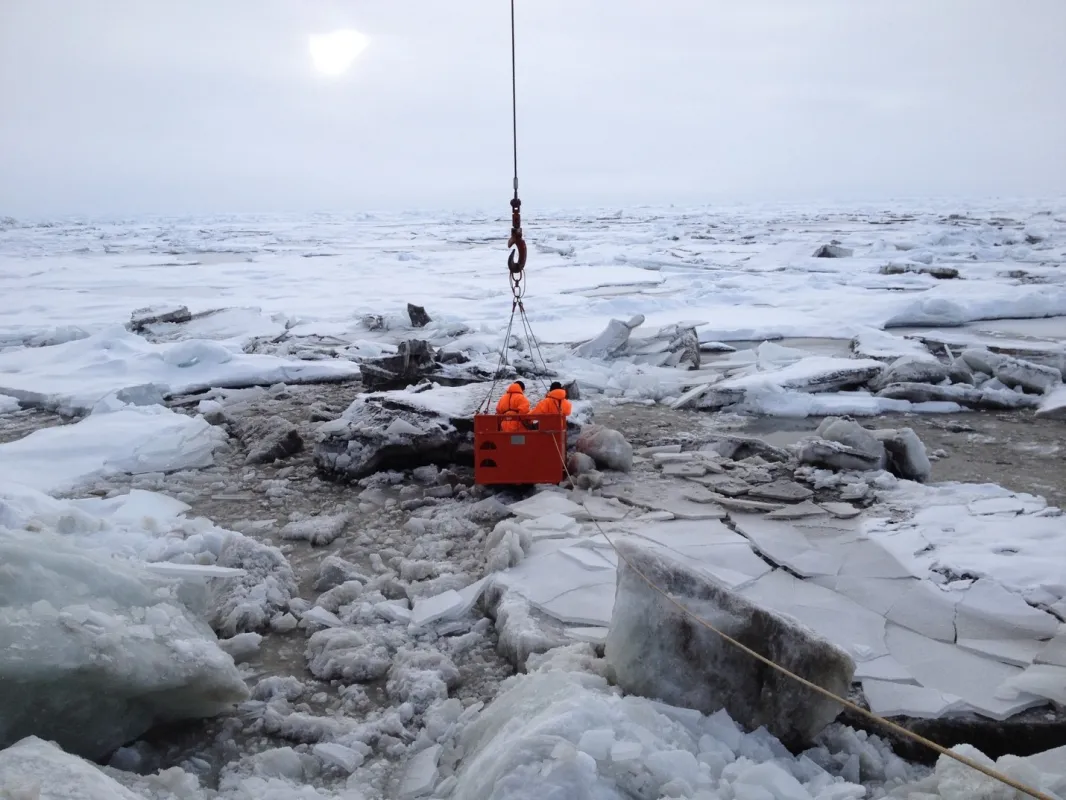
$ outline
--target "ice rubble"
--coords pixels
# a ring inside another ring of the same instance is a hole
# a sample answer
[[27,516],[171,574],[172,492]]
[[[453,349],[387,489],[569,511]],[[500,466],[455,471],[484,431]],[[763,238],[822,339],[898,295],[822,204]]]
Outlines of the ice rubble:
[[8,396],[9,395],[0,394],[0,414],[7,414],[20,410],[20,403],[16,398]]
[[247,690],[230,656],[222,651],[207,625],[188,611],[180,598],[160,589],[160,582],[124,563],[71,547],[56,535],[28,534],[0,531],[0,561],[5,568],[0,578],[0,638],[4,655],[0,662],[0,681],[8,688],[0,700],[0,744],[7,745],[32,733],[55,741],[72,752],[92,758],[101,757],[158,723],[216,715],[247,697]]
[[[820,508],[821,516],[788,521],[729,511],[736,533],[713,520],[725,514],[716,504],[670,497],[647,479],[620,495],[640,507],[618,516],[612,507],[584,509],[582,497],[546,491],[514,507],[521,520],[499,524],[515,529],[520,556],[508,569],[492,574],[486,587],[488,608],[496,615],[501,649],[520,666],[530,653],[552,648],[570,637],[600,639],[611,625],[615,607],[616,558],[613,549],[594,526],[581,525],[578,519],[591,513],[617,544],[628,541],[659,548],[765,608],[793,617],[850,654],[874,711],[932,718],[971,711],[998,720],[1059,696],[1047,669],[1024,678],[1020,692],[1012,681],[1040,655],[1018,664],[1019,642],[1035,654],[1054,652],[1057,620],[1024,601],[1066,611],[1059,558],[1046,548],[1061,539],[1060,518],[1044,516],[1044,503],[989,486],[975,496],[956,486],[925,487],[880,474],[881,493],[893,509],[910,509],[901,522],[873,514],[869,519],[833,519]],[[1002,525],[1008,518],[1017,539],[1008,555],[1002,548]],[[989,583],[955,580],[976,569]],[[935,665],[923,663],[922,653],[937,652]],[[974,539],[953,530],[978,531]],[[712,492],[717,503],[734,501]],[[985,599],[991,590],[998,594],[995,603]]]
[[86,338],[49,347],[0,352],[0,392],[15,397],[26,404],[43,406],[66,413],[79,413],[91,410],[99,401],[112,394],[153,389],[157,395],[183,394],[211,388],[237,387],[261,384],[346,380],[359,376],[358,366],[347,360],[300,361],[267,355],[246,355],[238,347],[207,340],[189,340],[157,345],[121,327],[113,327]]
[[199,417],[186,416],[157,405],[121,406],[118,410],[96,412],[71,425],[40,429],[20,439],[0,445],[0,479],[32,486],[46,492],[67,491],[90,480],[121,473],[138,474],[200,468],[214,464],[214,451],[225,438],[225,434]]

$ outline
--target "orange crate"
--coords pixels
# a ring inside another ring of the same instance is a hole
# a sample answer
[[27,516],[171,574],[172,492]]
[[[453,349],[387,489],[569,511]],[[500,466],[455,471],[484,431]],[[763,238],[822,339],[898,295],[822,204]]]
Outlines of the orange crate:
[[[475,483],[481,485],[508,484],[512,485],[557,484],[562,481],[564,473],[563,459],[566,455],[566,417],[555,414],[502,415],[490,414],[476,414],[474,420],[475,462]],[[501,424],[505,419],[508,423],[517,422],[524,427],[518,431],[501,431]]]

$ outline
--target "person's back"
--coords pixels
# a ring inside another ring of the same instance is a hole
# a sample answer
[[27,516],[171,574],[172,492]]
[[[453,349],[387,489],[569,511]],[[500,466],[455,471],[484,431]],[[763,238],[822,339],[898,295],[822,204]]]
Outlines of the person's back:
[[569,416],[572,411],[572,404],[567,398],[567,392],[559,382],[553,382],[544,398],[538,402],[531,412],[534,414],[560,414],[564,416]]
[[[505,391],[497,403],[496,414],[507,416],[530,414],[530,404],[524,393],[525,387],[523,381],[514,381]],[[506,432],[516,432],[522,430],[523,426],[518,419],[505,419],[500,422],[500,430]]]

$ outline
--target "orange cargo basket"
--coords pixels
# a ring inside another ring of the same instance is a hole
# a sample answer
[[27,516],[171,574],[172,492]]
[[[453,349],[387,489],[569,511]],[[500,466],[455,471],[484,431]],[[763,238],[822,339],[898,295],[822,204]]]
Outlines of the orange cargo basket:
[[[519,415],[475,414],[474,421],[475,462],[475,483],[479,485],[512,485],[557,484],[562,481],[564,473],[563,459],[566,455],[566,417],[560,414],[533,414]],[[500,430],[505,420],[510,429],[516,422],[520,430]]]

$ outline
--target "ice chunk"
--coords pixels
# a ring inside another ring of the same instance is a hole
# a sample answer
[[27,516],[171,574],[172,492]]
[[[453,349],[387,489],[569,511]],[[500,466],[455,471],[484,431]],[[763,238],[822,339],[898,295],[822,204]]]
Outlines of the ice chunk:
[[438,762],[442,749],[441,745],[433,745],[416,754],[408,760],[400,783],[399,796],[404,800],[422,797],[430,793],[436,785],[438,778]]
[[220,640],[219,645],[222,650],[231,656],[236,663],[248,661],[257,656],[263,636],[253,632],[245,632],[228,639]]
[[328,765],[336,767],[347,773],[351,773],[364,763],[365,757],[362,753],[340,744],[325,742],[316,744],[312,747],[312,752]]
[[593,458],[599,467],[628,473],[632,467],[633,452],[632,447],[622,434],[618,431],[598,425],[592,425],[584,427],[575,444],[576,450]]
[[612,761],[617,762],[624,762],[633,761],[641,757],[642,750],[642,746],[639,742],[627,741],[622,741],[612,744],[610,755]]
[[129,800],[143,800],[143,796],[127,789],[108,776],[95,765],[65,752],[51,742],[44,741],[36,736],[29,736],[0,752],[0,787],[11,800]]
[[[750,657],[723,641],[716,633],[699,627],[623,562],[618,571],[618,595],[606,647],[607,658],[623,690],[710,712],[723,707],[751,729],[763,725],[785,741],[797,744],[810,741],[841,709],[774,672],[751,669]],[[618,544],[628,562],[689,609],[733,637],[756,647],[785,667],[839,694],[848,691],[855,666],[841,650],[798,624],[759,608],[740,596],[710,582],[685,563],[624,541]]]
[[337,514],[316,516],[288,523],[281,530],[282,538],[290,540],[305,540],[314,545],[327,545],[342,535],[350,519],[350,514],[343,512]]
[[168,395],[189,394],[213,387],[230,388],[244,386],[355,378],[359,373],[359,366],[345,358],[310,361],[244,353],[221,343],[199,339],[157,345],[117,325],[85,338],[49,347],[0,352],[0,392],[17,397],[32,404],[79,412],[90,410],[102,398],[127,388],[156,384]]
[[69,490],[92,479],[119,474],[141,474],[207,467],[214,463],[214,450],[225,438],[224,434],[201,418],[179,414],[161,406],[127,406],[111,413],[93,414],[73,424],[40,429],[18,440],[0,444],[0,480],[23,484],[48,493]]
[[0,684],[19,687],[18,691],[0,692],[0,747],[32,734],[48,738],[73,753],[96,759],[163,722],[214,716],[248,697],[248,692],[231,659],[219,647],[212,631],[143,572],[112,559],[73,549],[57,537],[39,533],[24,537],[10,533],[0,535],[0,596],[4,601],[0,606]]
[[391,622],[395,622],[405,624],[409,624],[411,617],[411,612],[405,602],[397,601],[384,601],[375,604],[374,608],[380,615]]
[[777,762],[765,762],[745,768],[737,777],[735,790],[737,798],[742,797],[742,785],[762,789],[766,797],[771,797],[775,800],[812,800],[811,794],[790,774],[783,769]]
[[610,623],[615,600],[614,583],[612,582],[581,586],[560,595],[547,602],[536,604],[540,609],[562,622],[580,625],[605,626]]
[[615,732],[609,728],[599,728],[583,732],[578,742],[577,748],[599,761],[604,761],[610,756],[611,750],[615,742]]
[[241,569],[199,564],[187,564],[168,562],[154,562],[143,565],[146,571],[161,575],[180,578],[195,579],[222,578],[234,578],[246,574],[245,570]]
[[969,588],[958,605],[958,614],[956,622],[959,638],[968,639],[1002,638],[1007,639],[1052,638],[1058,630],[1059,622],[1054,616],[1029,606],[1019,595],[1009,591],[995,581],[988,579],[979,579]]
[[440,594],[416,601],[411,614],[411,628],[415,629],[423,627],[443,619],[458,615],[462,612],[468,601],[458,592],[454,590],[449,590]]
[[1044,664],[1034,664],[1029,666],[1021,673],[1006,680],[997,691],[997,697],[1008,699],[1024,694],[1033,695],[1049,699],[1060,705],[1066,705],[1066,667]]
[[573,502],[560,492],[554,491],[542,491],[525,500],[514,503],[509,508],[517,516],[532,520],[552,515],[563,515],[574,517],[582,511],[581,506]]
[[881,716],[905,716],[924,719],[938,719],[946,714],[963,706],[962,699],[952,694],[924,686],[910,685],[903,683],[869,679],[862,680],[863,690],[872,712]]
[[956,642],[960,648],[981,655],[988,656],[1004,663],[1022,667],[1026,667],[1032,664],[1034,660],[1045,646],[1045,642],[1035,640],[1001,639],[982,640],[978,639],[960,639]]
[[338,628],[344,625],[343,621],[333,613],[320,606],[314,606],[303,613],[301,620],[318,624],[331,628]]
[[1066,386],[1061,386],[1052,390],[1042,401],[1036,412],[1036,416],[1042,416],[1054,419],[1066,419]]

